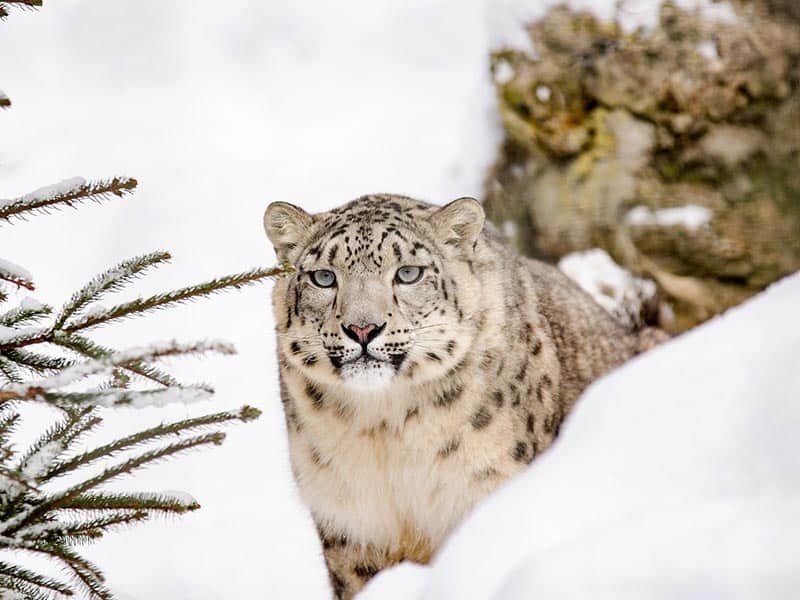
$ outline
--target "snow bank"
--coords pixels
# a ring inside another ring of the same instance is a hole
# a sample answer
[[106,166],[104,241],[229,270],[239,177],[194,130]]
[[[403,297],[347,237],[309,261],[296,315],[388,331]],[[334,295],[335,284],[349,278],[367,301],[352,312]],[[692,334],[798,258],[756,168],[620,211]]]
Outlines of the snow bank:
[[361,598],[480,599],[514,600],[536,596],[547,598],[794,598],[800,593],[800,553],[796,552],[800,531],[800,334],[800,274],[793,275],[744,304],[636,360],[597,382],[583,395],[553,448],[525,472],[479,506],[443,549],[431,567],[401,567],[378,575]]

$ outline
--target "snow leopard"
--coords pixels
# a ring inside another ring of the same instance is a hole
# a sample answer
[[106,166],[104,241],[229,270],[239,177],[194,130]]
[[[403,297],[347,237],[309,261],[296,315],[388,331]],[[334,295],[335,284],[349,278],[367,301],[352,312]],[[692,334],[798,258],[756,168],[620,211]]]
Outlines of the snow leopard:
[[579,394],[593,380],[663,339],[656,331],[627,329],[556,268],[514,253],[488,225],[480,202],[463,197],[441,207],[400,195],[379,194],[362,197],[328,212],[312,214],[282,201],[267,206],[263,225],[279,260],[295,267],[294,274],[275,283],[272,299],[277,335],[280,392],[288,434],[291,467],[302,501],[308,506],[318,531],[334,599],[350,600],[378,571],[404,560],[427,564],[453,530],[479,501],[527,466],[550,446]]

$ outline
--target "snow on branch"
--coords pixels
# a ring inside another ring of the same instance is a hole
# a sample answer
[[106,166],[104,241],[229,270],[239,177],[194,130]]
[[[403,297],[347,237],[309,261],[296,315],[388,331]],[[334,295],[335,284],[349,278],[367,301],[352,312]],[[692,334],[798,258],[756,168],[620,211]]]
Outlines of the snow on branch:
[[112,196],[120,197],[132,192],[137,186],[137,182],[134,178],[116,177],[112,179],[87,182],[83,177],[75,177],[36,190],[18,198],[0,200],[0,220],[8,221],[14,217],[23,218],[27,214],[39,212],[46,212],[66,206],[72,207],[76,203],[88,200],[99,202],[108,199]]
[[0,4],[0,20],[5,20],[8,16],[8,4],[23,9],[36,9],[42,5],[42,0],[3,0]]
[[10,261],[0,258],[0,280],[10,283],[19,287],[23,287],[29,290],[34,290],[32,274],[24,268]]
[[213,391],[203,386],[174,386],[153,390],[129,390],[125,389],[93,390],[85,392],[61,392],[57,390],[93,375],[111,374],[116,368],[161,359],[165,357],[195,355],[213,352],[230,355],[236,352],[231,345],[217,341],[183,344],[171,341],[116,353],[64,367],[57,374],[38,380],[10,385],[0,391],[0,403],[17,400],[44,401],[59,405],[74,405],[89,404],[97,406],[118,406],[122,405],[139,407],[165,404],[171,402],[190,402],[207,399]]

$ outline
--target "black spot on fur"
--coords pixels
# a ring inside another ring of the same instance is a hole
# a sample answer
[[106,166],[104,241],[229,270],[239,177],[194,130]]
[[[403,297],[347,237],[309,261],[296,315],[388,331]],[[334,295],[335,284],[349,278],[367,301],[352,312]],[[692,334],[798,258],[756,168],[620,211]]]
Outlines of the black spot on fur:
[[539,380],[537,385],[536,394],[536,399],[538,403],[543,403],[544,399],[544,394],[545,390],[549,390],[552,385],[552,381],[549,376],[545,374]]
[[329,249],[327,258],[328,262],[332,264],[338,252],[339,248],[338,244],[334,245]]
[[493,393],[493,400],[496,407],[499,408],[503,406],[504,402],[504,397],[501,391],[498,390]]
[[312,366],[317,363],[318,359],[315,355],[309,355],[303,359],[303,364],[306,366]]
[[534,431],[535,421],[534,416],[532,412],[528,412],[526,427],[528,432],[532,434]]
[[460,396],[463,391],[463,386],[458,386],[450,387],[439,393],[434,400],[434,404],[439,407],[446,407],[452,405]]
[[522,441],[518,441],[512,452],[512,455],[515,460],[521,462],[527,462],[527,457],[528,447],[526,443]]
[[392,248],[395,256],[398,260],[402,260],[402,253],[398,244],[396,242],[392,244]]
[[449,456],[453,453],[459,448],[460,444],[460,439],[456,437],[447,442],[444,446],[440,448],[437,454],[441,458],[445,458]]
[[493,467],[489,467],[476,472],[473,475],[474,479],[478,481],[482,481],[498,476],[500,471]]
[[426,357],[430,360],[437,362],[441,362],[442,359],[436,354],[432,352],[426,352]]
[[359,577],[367,580],[373,577],[380,570],[372,565],[360,564],[354,567],[353,572]]
[[491,422],[492,418],[492,414],[486,406],[481,406],[475,413],[472,417],[470,421],[474,429],[479,430],[484,428]]
[[297,341],[293,341],[290,345],[290,349],[292,353],[296,355],[302,352],[301,346],[300,345]]
[[347,588],[345,581],[334,571],[329,569],[329,576],[334,596],[338,600],[342,600],[345,596]]
[[446,346],[446,350],[449,355],[452,355],[456,347],[456,342],[452,340],[448,342]]
[[418,406],[411,409],[408,409],[405,417],[405,421],[406,423],[411,419],[419,416],[420,410]]
[[311,399],[313,407],[317,409],[321,409],[324,403],[322,391],[317,388],[312,382],[307,382],[305,389],[306,395]]

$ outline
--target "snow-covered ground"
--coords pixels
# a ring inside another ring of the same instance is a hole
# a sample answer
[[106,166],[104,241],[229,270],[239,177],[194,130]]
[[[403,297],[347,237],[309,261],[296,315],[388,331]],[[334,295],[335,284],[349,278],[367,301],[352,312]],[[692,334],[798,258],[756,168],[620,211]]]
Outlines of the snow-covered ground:
[[407,565],[379,574],[363,595],[364,600],[391,599],[525,600],[531,598],[634,600],[670,598],[791,600],[800,596],[800,422],[800,274],[794,274],[748,302],[633,361],[590,386],[568,418],[555,445],[526,471],[481,504],[450,539],[430,568]]
[[[174,262],[141,282],[134,293],[144,294],[275,261],[260,224],[263,209],[270,200],[291,201],[311,210],[327,209],[366,192],[394,191],[442,202],[467,194],[480,195],[484,173],[499,140],[486,57],[491,44],[519,38],[518,16],[541,2],[474,0],[355,0],[343,4],[316,0],[141,3],[130,0],[48,0],[38,13],[14,11],[0,26],[1,85],[15,105],[0,116],[0,198],[16,196],[76,175],[92,178],[122,174],[137,177],[141,185],[132,197],[37,218],[0,229],[0,254],[34,273],[38,299],[59,305],[78,285],[119,260],[159,248],[173,250]],[[259,422],[231,429],[225,446],[155,466],[114,486],[118,489],[185,490],[198,499],[204,509],[181,518],[145,524],[114,535],[85,550],[105,571],[112,588],[133,599],[328,598],[328,585],[315,532],[291,482],[277,383],[267,286],[202,302],[96,332],[96,339],[120,348],[166,339],[227,338],[241,354],[174,364],[174,371],[186,381],[210,381],[219,392],[210,403],[107,412],[106,437],[158,422],[252,403],[265,411]],[[618,386],[612,399],[597,391],[599,423],[579,413],[565,430],[564,442],[491,501],[513,505],[515,489],[533,507],[528,488],[537,488],[537,512],[507,511],[508,522],[483,530],[473,524],[492,521],[494,509],[479,509],[471,526],[461,530],[432,574],[406,566],[379,579],[372,593],[382,598],[387,584],[428,586],[428,597],[435,598],[464,570],[454,590],[495,590],[505,580],[512,591],[529,577],[552,587],[571,562],[600,570],[593,547],[602,542],[633,552],[636,568],[609,562],[619,574],[652,573],[657,559],[681,567],[666,550],[645,570],[645,533],[691,535],[688,521],[671,525],[677,504],[663,501],[664,521],[627,521],[617,529],[609,522],[616,506],[621,517],[634,513],[646,487],[674,480],[676,495],[685,463],[654,455],[657,440],[676,440],[667,458],[693,439],[687,431],[704,432],[722,446],[746,434],[745,424],[770,441],[779,413],[756,414],[752,403],[730,409],[725,427],[715,422],[724,389],[709,406],[692,403],[683,420],[653,431],[630,427],[630,436],[613,435],[609,404],[642,396],[624,391],[639,380],[614,376],[599,386]],[[751,321],[748,338],[727,329],[719,352],[750,349],[755,367],[723,368],[754,400],[763,396],[752,373],[768,376],[767,364],[755,361],[770,347]],[[561,550],[512,577],[507,553],[497,550],[504,532],[520,561],[549,544]],[[690,369],[664,362],[680,358],[669,347],[633,367],[680,373],[680,385],[691,386]],[[654,457],[624,479],[624,460],[608,471],[599,457],[634,452],[637,441],[646,444],[640,455]],[[651,0],[630,0],[627,14],[646,22],[653,14]],[[631,422],[649,422],[649,403],[632,404]],[[778,496],[764,518],[789,510],[789,495]],[[558,479],[558,462],[569,460],[571,478]],[[700,469],[693,474],[687,494],[701,489]],[[493,555],[471,548],[480,533]],[[720,508],[718,519],[737,510],[733,501]],[[629,504],[612,494],[624,482]],[[712,559],[734,543],[707,549]],[[541,481],[555,482],[547,499]],[[691,506],[711,510],[710,498]],[[789,342],[788,324],[776,334]],[[592,7],[604,10],[614,2],[603,0]],[[587,523],[601,522],[593,537]],[[414,572],[414,578],[397,577],[402,570]],[[698,526],[711,527],[698,511]],[[566,520],[568,507],[581,518]],[[481,568],[493,576],[477,581]]]

